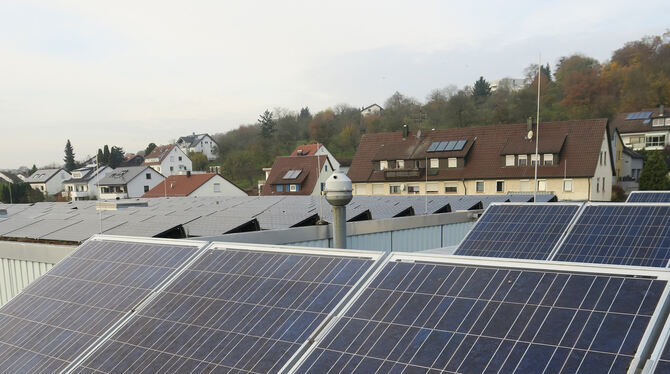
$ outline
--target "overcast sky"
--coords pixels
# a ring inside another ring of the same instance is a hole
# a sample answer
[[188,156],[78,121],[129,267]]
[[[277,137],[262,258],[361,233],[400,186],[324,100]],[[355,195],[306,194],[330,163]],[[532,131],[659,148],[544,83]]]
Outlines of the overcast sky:
[[383,102],[397,90],[423,102],[431,90],[453,84],[461,87],[483,76],[490,81],[505,77],[522,77],[524,68],[538,60],[538,52],[554,67],[559,57],[579,52],[603,61],[626,42],[648,35],[660,35],[669,28],[670,1],[665,0],[641,2],[623,1],[489,1],[352,1],[217,1],[56,1],[0,0],[0,169],[62,162],[64,145],[69,137],[79,160],[104,144],[117,145],[132,153],[152,142],[163,144],[192,132],[220,133],[233,129],[242,124],[254,123],[263,110],[277,108],[296,110],[306,105],[314,112],[342,103],[358,107]]

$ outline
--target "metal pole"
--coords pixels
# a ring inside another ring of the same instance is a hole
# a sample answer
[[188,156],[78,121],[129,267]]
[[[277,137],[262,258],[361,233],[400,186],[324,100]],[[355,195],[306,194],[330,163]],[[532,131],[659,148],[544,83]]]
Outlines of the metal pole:
[[538,176],[538,172],[539,156],[538,152],[539,134],[539,127],[540,119],[539,115],[540,107],[540,97],[541,75],[541,54],[539,55],[538,72],[538,78],[537,107],[537,115],[536,117],[537,121],[536,125],[535,142],[535,154],[534,183],[534,202],[537,202]]
[[339,248],[343,249],[347,248],[346,237],[346,210],[345,206],[332,206],[333,220],[333,228],[334,248]]

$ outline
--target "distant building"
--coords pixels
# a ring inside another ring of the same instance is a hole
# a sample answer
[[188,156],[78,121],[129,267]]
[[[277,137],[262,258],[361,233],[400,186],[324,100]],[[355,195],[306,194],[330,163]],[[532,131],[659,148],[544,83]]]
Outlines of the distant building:
[[504,78],[499,80],[493,81],[490,84],[491,91],[494,92],[499,89],[503,89],[511,91],[519,91],[525,87],[525,80],[517,78]]
[[383,110],[383,108],[379,105],[375,103],[362,109],[361,110],[361,115],[365,117],[365,116],[374,115],[379,115]]
[[190,172],[185,175],[173,175],[168,177],[150,190],[141,197],[145,198],[164,197],[164,196],[173,197],[194,196],[194,197],[217,196],[248,196],[245,192],[231,182],[227,180],[220,175],[212,173],[192,174]]
[[26,182],[30,184],[32,188],[41,191],[46,196],[55,194],[63,191],[63,182],[72,176],[64,169],[60,168],[58,169],[44,169],[38,170],[29,177]]
[[210,161],[217,158],[218,150],[218,145],[209,134],[197,134],[193,133],[192,135],[180,137],[176,142],[176,145],[180,147],[184,153],[189,154],[190,152],[199,153],[203,153]]
[[134,154],[126,154],[124,157],[124,161],[122,162],[120,166],[124,167],[125,166],[141,166],[144,161],[144,157],[142,155]]
[[108,166],[104,166],[89,165],[89,166],[73,170],[71,173],[71,178],[63,182],[64,186],[64,195],[72,201],[83,200],[87,200],[95,198],[99,198],[99,191],[97,187],[98,181],[113,170]]
[[5,182],[13,184],[16,183],[22,183],[23,181],[19,176],[7,171],[0,171],[0,182]]
[[617,128],[611,130],[611,145],[612,155],[614,159],[614,164],[616,177],[615,178],[614,183],[621,185],[626,191],[636,190],[639,187],[637,182],[644,162],[644,157],[626,146],[625,145]]
[[617,129],[621,136],[624,145],[635,151],[643,149],[650,150],[660,150],[670,143],[670,111],[662,105],[660,107],[644,109],[638,112],[626,112],[617,114],[610,126],[613,129]]
[[267,174],[267,179],[260,187],[259,194],[265,196],[280,195],[319,195],[323,189],[326,180],[333,172],[333,166],[326,155],[310,156],[291,156],[277,157],[274,162],[271,169]]
[[540,123],[539,158],[535,158],[535,133],[534,128],[525,124],[499,125],[425,131],[420,133],[403,132],[364,134],[348,173],[353,183],[354,195],[452,194],[459,195],[530,193],[534,191],[534,164],[538,163],[537,190],[541,193],[554,193],[560,200],[583,200],[610,201],[614,171],[610,150],[609,133],[606,119]]
[[142,166],[149,166],[165,176],[168,176],[176,174],[184,174],[188,171],[192,171],[192,162],[183,150],[179,147],[175,145],[164,145],[160,146],[157,146],[150,154],[145,156]]
[[151,167],[147,166],[138,166],[134,167],[120,167],[115,169],[100,180],[99,185],[99,195],[101,199],[117,199],[136,198],[140,197],[165,179],[164,176]]
[[330,162],[334,169],[337,170],[340,168],[340,164],[336,158],[330,152],[325,146],[319,143],[314,143],[310,144],[302,145],[296,147],[290,156],[305,156],[324,155],[328,156]]

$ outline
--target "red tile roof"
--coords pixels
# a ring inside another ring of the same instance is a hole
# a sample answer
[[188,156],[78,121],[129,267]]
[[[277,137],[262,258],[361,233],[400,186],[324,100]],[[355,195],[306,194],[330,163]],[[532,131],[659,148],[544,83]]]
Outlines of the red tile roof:
[[[527,124],[511,124],[423,131],[420,140],[413,131],[405,140],[401,132],[364,134],[362,138],[348,173],[353,182],[374,182],[387,180],[383,171],[374,170],[373,165],[381,149],[388,160],[422,160],[426,158],[462,157],[450,155],[446,152],[431,153],[424,150],[434,141],[468,139],[464,150],[469,150],[465,156],[465,167],[449,169],[439,169],[436,175],[428,175],[428,180],[486,179],[499,178],[530,178],[535,174],[533,166],[519,167],[505,167],[503,152],[507,147],[515,152],[534,153],[534,140],[525,140],[527,133]],[[603,137],[607,135],[607,119],[593,119],[561,122],[546,122],[540,124],[539,153],[551,153],[559,149],[558,164],[550,166],[538,166],[538,177],[563,177],[564,173],[569,177],[592,177],[598,164]],[[422,173],[421,180],[425,179],[426,174]]]
[[[310,195],[313,191],[318,179],[319,166],[323,167],[325,162],[329,163],[327,155],[322,155],[318,156],[285,156],[276,158],[268,178],[261,191],[261,195]],[[294,192],[277,192],[273,186],[278,184],[300,184],[300,191]],[[284,177],[289,170],[301,170],[300,174],[295,179],[284,179]]]
[[144,198],[162,197],[165,196],[175,197],[188,196],[212,178],[218,174],[215,173],[207,173],[203,174],[179,175],[171,175],[142,196]]
[[322,145],[322,144],[318,143],[314,143],[312,144],[300,145],[292,152],[290,156],[298,156],[298,151],[302,149],[302,156],[309,155],[314,155]]
[[[172,150],[177,146],[173,144],[171,145],[164,145],[155,147],[153,151],[149,155],[145,156],[145,160],[141,165],[159,165]],[[158,161],[150,162],[146,161],[147,159],[158,158]]]

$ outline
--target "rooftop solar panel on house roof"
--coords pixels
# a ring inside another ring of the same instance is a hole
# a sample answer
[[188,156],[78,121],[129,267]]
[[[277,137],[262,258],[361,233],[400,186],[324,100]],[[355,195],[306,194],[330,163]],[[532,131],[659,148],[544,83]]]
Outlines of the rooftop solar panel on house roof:
[[201,243],[194,243],[175,245],[102,240],[91,240],[83,245],[2,307],[0,311],[0,373],[56,373],[71,363],[108,330],[149,295],[162,282],[197,251]]
[[544,204],[528,203],[530,204],[494,204],[489,207],[456,250],[457,255],[534,259],[543,260],[548,259],[551,252],[567,229],[569,224],[579,210],[580,204],[562,204],[558,203]]
[[459,151],[463,149],[467,141],[465,140],[458,140],[454,148],[454,151]]
[[652,115],[652,112],[635,112],[633,113],[629,113],[626,117],[625,119],[628,120],[647,119],[648,118]]
[[209,249],[142,309],[122,328],[81,364],[75,373],[115,373],[156,372],[175,373],[196,372],[275,373],[284,365],[350,290],[370,268],[380,254],[359,256],[301,251],[296,249],[276,250],[225,248]]
[[440,142],[432,142],[429,147],[428,146],[427,152],[434,152],[437,148],[439,146]]
[[435,151],[437,152],[441,152],[445,150],[448,144],[448,141],[442,141],[438,146]]
[[670,258],[670,204],[613,203],[605,204],[587,203],[567,234],[563,242],[558,248],[552,260],[560,261],[646,266],[666,267]]
[[454,150],[454,149],[456,145],[457,141],[449,141],[445,149],[445,151],[450,151]]
[[550,270],[521,263],[497,264],[492,261],[451,263],[448,257],[393,256],[349,305],[342,317],[333,321],[293,373],[626,373],[633,362],[638,362],[641,346],[648,344],[649,324],[662,308],[659,303],[667,294],[667,277],[663,280],[611,274],[604,270],[581,273],[554,268]]

